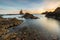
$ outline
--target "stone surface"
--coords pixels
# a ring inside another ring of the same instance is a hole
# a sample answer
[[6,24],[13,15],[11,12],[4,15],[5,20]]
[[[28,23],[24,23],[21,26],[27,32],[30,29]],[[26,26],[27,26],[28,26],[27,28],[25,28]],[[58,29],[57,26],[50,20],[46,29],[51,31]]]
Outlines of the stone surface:
[[38,19],[38,17],[36,17],[33,15],[29,13],[25,13],[25,15],[21,16],[27,19]]
[[50,12],[44,14],[46,14],[46,17],[51,18],[53,18],[60,21],[60,7],[59,7],[57,8],[56,8],[54,12]]
[[10,29],[14,28],[19,25],[24,21],[20,20],[19,20],[15,18],[5,19],[7,18],[0,18],[0,40],[8,40],[13,39],[16,35],[16,33],[14,31],[12,34]]

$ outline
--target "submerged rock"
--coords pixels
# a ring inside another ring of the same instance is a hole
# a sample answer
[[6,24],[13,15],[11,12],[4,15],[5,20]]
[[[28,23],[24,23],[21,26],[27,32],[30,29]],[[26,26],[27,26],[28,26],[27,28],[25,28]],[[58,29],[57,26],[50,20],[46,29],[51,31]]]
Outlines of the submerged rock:
[[36,17],[29,13],[26,13],[26,14],[21,17],[23,17],[27,19],[38,19],[38,17]]

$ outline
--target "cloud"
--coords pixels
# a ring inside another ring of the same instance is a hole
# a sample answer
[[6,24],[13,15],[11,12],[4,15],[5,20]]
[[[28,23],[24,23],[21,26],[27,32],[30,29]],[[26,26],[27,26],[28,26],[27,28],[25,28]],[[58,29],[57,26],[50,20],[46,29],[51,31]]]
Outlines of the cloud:
[[0,10],[6,10],[4,8],[0,8]]
[[0,10],[0,14],[19,14],[19,10]]
[[57,9],[55,8],[60,7],[60,0],[44,0],[44,2],[42,4],[43,9],[47,11],[51,11]]
[[60,0],[43,0],[46,1],[60,1]]
[[[48,11],[53,10],[57,7],[60,6],[60,0],[0,0],[0,7],[1,9],[0,10],[2,10],[8,9],[9,11],[9,12],[6,11],[4,11],[8,13],[11,12],[9,13],[14,13],[15,10],[17,9],[29,10],[28,13],[30,11],[32,13],[39,13],[45,11],[46,11],[50,10]],[[14,10],[12,10],[13,8]],[[3,10],[2,13],[3,12],[4,12]],[[13,11],[14,12],[12,12],[12,11]]]

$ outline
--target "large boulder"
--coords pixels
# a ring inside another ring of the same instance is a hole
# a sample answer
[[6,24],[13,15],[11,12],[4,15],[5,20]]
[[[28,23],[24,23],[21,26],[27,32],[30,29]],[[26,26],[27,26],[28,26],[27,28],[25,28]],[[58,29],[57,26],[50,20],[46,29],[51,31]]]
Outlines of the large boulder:
[[36,17],[29,13],[24,13],[26,14],[22,16],[23,18],[30,19],[38,19],[38,17]]

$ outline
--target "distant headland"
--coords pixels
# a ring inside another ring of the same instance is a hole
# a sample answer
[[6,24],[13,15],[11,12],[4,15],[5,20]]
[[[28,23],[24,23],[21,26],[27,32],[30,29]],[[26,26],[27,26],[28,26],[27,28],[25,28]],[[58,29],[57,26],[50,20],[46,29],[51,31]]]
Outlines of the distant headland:
[[60,20],[60,7],[58,7],[54,10],[56,11],[51,12],[47,12],[47,11],[41,14],[46,14],[46,17],[50,18],[54,18],[55,19]]

